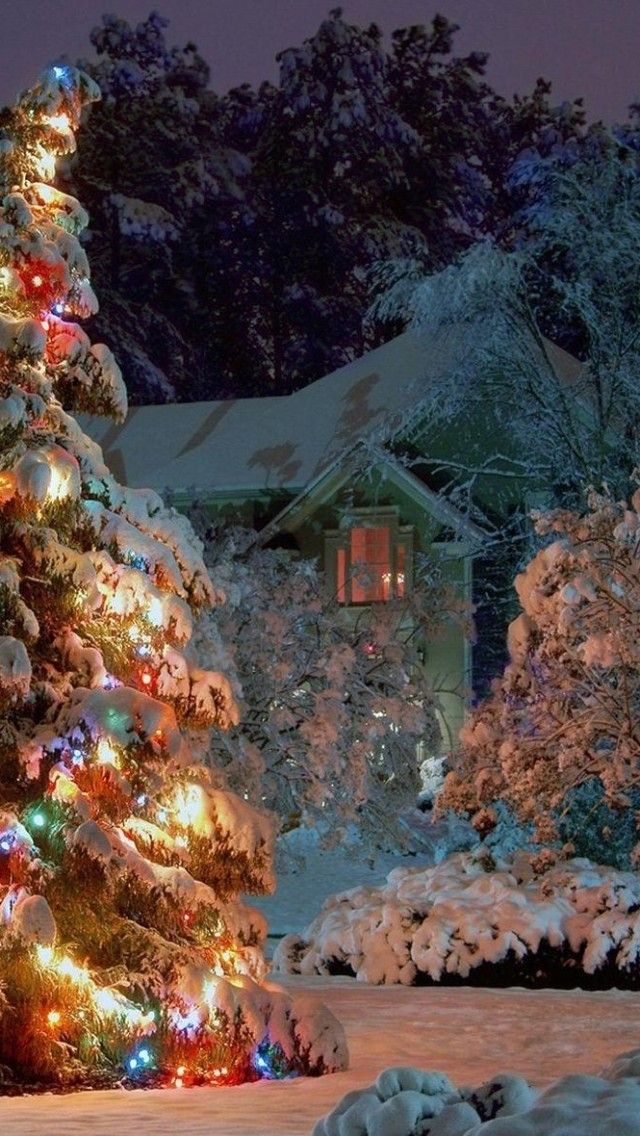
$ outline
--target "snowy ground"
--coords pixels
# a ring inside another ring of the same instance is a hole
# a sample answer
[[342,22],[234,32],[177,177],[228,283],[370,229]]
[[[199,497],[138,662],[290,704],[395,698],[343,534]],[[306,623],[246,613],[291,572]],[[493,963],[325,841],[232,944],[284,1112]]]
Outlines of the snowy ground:
[[370,987],[351,979],[287,979],[287,985],[315,990],[345,1024],[351,1053],[351,1070],[316,1080],[265,1082],[233,1088],[212,1088],[125,1093],[116,1091],[0,1100],[0,1132],[18,1136],[128,1136],[246,1136],[310,1136],[315,1121],[334,1106],[346,1092],[369,1084],[385,1066],[402,1064],[445,1071],[455,1083],[480,1083],[500,1071],[511,1070],[542,1086],[569,1072],[596,1072],[620,1052],[640,1046],[640,994],[625,992],[540,991],[434,988]]

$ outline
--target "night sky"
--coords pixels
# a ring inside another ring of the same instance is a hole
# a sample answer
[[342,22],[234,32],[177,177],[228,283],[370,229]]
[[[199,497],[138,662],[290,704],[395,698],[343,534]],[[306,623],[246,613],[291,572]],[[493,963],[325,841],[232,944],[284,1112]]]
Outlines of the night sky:
[[[437,10],[461,25],[456,51],[483,50],[490,52],[489,79],[500,93],[529,92],[538,74],[552,80],[558,101],[584,94],[589,117],[611,122],[623,120],[628,103],[640,97],[640,0],[439,0],[348,0],[342,5],[347,19],[362,25],[375,21],[386,31],[413,23],[428,23]],[[2,4],[0,103],[12,101],[18,90],[29,85],[47,63],[65,53],[72,62],[90,52],[89,33],[106,9],[136,23],[154,7],[170,19],[169,42],[179,44],[193,40],[211,66],[212,85],[219,93],[245,81],[255,84],[276,76],[275,53],[288,46],[296,45],[312,33],[337,0],[120,0],[16,0]]]

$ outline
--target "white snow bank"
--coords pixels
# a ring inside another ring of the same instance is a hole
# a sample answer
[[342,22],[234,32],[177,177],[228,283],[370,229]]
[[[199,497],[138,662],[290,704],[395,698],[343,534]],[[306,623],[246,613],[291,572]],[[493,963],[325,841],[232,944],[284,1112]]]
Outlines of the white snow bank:
[[535,876],[528,860],[488,872],[479,857],[470,852],[452,856],[432,868],[394,868],[381,888],[359,887],[331,897],[302,935],[286,935],[275,952],[274,968],[287,973],[322,974],[351,971],[360,981],[413,984],[423,975],[435,983],[449,976],[467,978],[478,965],[536,956],[543,944],[578,956],[582,970],[590,976],[607,964],[627,973],[636,968],[640,959],[640,875],[576,859],[556,865]]
[[333,1111],[315,1126],[312,1136],[578,1136],[640,1136],[640,1049],[619,1056],[601,1076],[571,1075],[563,1078],[540,1095],[523,1078],[509,1074],[499,1074],[479,1087],[456,1089],[444,1074],[407,1067],[388,1068],[379,1075],[375,1083],[362,1090],[348,1093]]

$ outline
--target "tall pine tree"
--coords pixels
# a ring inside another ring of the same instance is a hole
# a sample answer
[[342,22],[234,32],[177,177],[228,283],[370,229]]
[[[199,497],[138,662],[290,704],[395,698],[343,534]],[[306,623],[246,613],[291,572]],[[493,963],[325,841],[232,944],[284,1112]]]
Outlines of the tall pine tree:
[[70,1082],[105,1075],[160,1078],[178,1084],[196,1080],[233,1081],[300,1070],[320,1072],[343,1064],[344,1044],[338,1024],[322,1009],[303,1018],[284,993],[262,986],[264,922],[236,898],[239,891],[263,891],[271,886],[271,824],[219,784],[203,762],[207,729],[236,722],[237,711],[225,676],[193,667],[183,651],[190,637],[192,612],[216,601],[191,526],[152,493],[119,487],[72,415],[79,410],[124,416],[127,399],[118,367],[105,345],[93,345],[73,319],[97,311],[86,256],[77,238],[88,217],[76,200],[52,186],[56,156],[70,152],[82,107],[99,96],[93,81],[71,67],[55,67],[0,120],[0,1021],[0,1064],[22,1080]]

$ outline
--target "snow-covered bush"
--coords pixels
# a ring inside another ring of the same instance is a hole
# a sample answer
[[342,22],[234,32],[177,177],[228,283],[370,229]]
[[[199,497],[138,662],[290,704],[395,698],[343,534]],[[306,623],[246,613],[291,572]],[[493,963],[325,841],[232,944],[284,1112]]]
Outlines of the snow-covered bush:
[[205,558],[216,586],[225,593],[225,602],[203,616],[196,633],[203,659],[236,678],[241,722],[212,739],[213,764],[224,769],[231,787],[275,812],[284,831],[301,823],[318,825],[337,839],[347,824],[356,824],[365,837],[381,847],[405,842],[407,832],[397,821],[402,808],[413,806],[421,786],[417,752],[419,741],[435,750],[443,746],[436,717],[437,695],[426,677],[419,646],[451,618],[462,619],[459,604],[436,580],[417,579],[409,597],[363,608],[355,624],[327,588],[326,581],[313,560],[293,560],[283,551],[260,548],[252,530],[218,528],[194,509],[205,543]]
[[508,633],[509,664],[461,733],[462,751],[440,799],[443,806],[472,813],[481,824],[495,799],[508,801],[522,821],[534,823],[538,838],[549,842],[561,833],[566,840],[583,839],[586,824],[599,860],[620,862],[625,848],[617,833],[619,815],[635,809],[634,795],[640,783],[640,734],[637,727],[640,704],[640,495],[637,491],[629,507],[592,493],[587,514],[580,516],[567,510],[537,515],[537,528],[540,535],[555,534],[553,542],[541,549],[514,582],[523,612],[511,623]]
[[455,1087],[444,1074],[410,1067],[387,1068],[381,1073],[374,1084],[346,1095],[331,1113],[316,1124],[312,1136],[569,1136],[640,1136],[640,1049],[619,1055],[599,1076],[576,1075],[563,1077],[543,1092],[536,1091],[523,1078],[509,1074],[498,1074],[479,1087]]
[[364,982],[411,985],[436,983],[545,986],[638,987],[640,955],[640,878],[635,874],[604,867],[579,859],[547,866],[553,854],[517,857],[511,865],[496,865],[482,848],[477,852],[456,854],[433,868],[394,868],[381,888],[358,887],[331,897],[302,935],[286,935],[276,950],[274,966],[283,972],[309,974],[351,973]]

